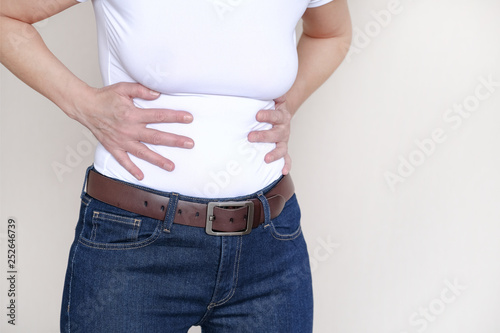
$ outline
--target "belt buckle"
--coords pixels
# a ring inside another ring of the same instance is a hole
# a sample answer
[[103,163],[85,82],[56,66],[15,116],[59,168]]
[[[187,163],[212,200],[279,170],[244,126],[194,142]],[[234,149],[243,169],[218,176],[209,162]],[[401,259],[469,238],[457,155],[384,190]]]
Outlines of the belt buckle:
[[[209,202],[207,205],[207,210],[206,227],[205,229],[207,234],[211,235],[226,236],[241,235],[245,235],[250,233],[252,229],[254,212],[254,203],[251,201],[228,201],[224,202]],[[213,214],[214,207],[232,207],[247,207],[248,211],[246,223],[246,229],[241,231],[231,232],[226,232],[214,231],[212,228],[213,221],[215,218]]]

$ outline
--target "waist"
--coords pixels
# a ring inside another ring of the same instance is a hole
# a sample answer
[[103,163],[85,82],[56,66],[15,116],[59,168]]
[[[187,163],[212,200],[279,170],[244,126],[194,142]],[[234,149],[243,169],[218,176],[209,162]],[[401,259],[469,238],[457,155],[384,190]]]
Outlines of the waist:
[[255,192],[265,187],[280,177],[284,161],[280,160],[269,164],[265,163],[264,156],[276,146],[271,143],[251,143],[247,140],[248,132],[256,130],[265,130],[271,128],[271,124],[256,122],[255,115],[261,109],[274,109],[274,102],[241,97],[212,95],[175,94],[177,95],[162,95],[154,101],[135,100],[136,105],[141,108],[164,108],[187,111],[193,114],[193,122],[189,124],[163,123],[149,125],[147,127],[162,131],[187,136],[195,141],[194,149],[185,149],[153,145],[146,145],[153,151],[175,162],[175,171],[168,172],[129,154],[130,158],[143,172],[146,177],[140,182],[131,175],[101,146],[97,147],[94,164],[97,171],[107,176],[130,183],[165,192],[175,192],[190,196],[205,198],[221,198],[239,196]]
[[[252,229],[257,227],[266,221],[267,213],[271,220],[279,215],[287,202],[294,195],[294,186],[290,176],[284,176],[259,192],[240,197],[232,198],[228,201],[217,199],[205,199],[188,197],[172,193],[166,193],[154,191],[138,187],[103,176],[91,168],[89,168],[86,181],[86,193],[92,197],[103,202],[134,213],[160,220],[164,220],[168,213],[171,200],[173,200],[174,210],[174,223],[204,228],[209,235],[242,235],[250,233]],[[264,196],[268,207],[268,213],[262,202]]]

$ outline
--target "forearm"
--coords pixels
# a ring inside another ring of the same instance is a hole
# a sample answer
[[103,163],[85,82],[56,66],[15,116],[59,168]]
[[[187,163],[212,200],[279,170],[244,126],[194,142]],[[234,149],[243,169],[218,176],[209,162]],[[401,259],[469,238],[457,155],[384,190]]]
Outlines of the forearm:
[[85,102],[86,94],[93,90],[88,85],[79,79],[70,71],[52,54],[43,41],[40,35],[37,31],[31,24],[0,15],[0,62],[15,75],[31,87],[52,101],[62,109],[68,116],[75,118],[79,108],[78,105]]
[[[52,54],[31,24],[77,4],[76,0],[0,0],[0,62],[23,81],[59,106],[66,114],[88,128],[95,136],[106,150],[129,172],[139,180],[144,178],[142,171],[131,161],[130,154],[168,171],[174,170],[174,163],[167,158],[151,150],[146,144],[160,145],[183,148],[192,148],[194,144],[193,140],[183,136],[147,128],[146,124],[161,123],[191,123],[192,115],[184,111],[165,109],[138,109],[133,102],[134,98],[153,100],[161,95],[137,83],[127,83],[123,82],[107,86],[99,89],[90,87],[79,79]],[[44,7],[48,2],[52,5],[43,12]]]
[[287,103],[289,110],[293,116],[304,101],[330,77],[333,72],[337,69],[344,59],[347,53],[351,39],[351,35],[350,30],[344,34],[339,36],[327,38],[316,38],[303,34],[300,39],[297,47],[299,62],[298,73],[295,81],[292,87],[287,93]]
[[296,79],[293,85],[286,95],[287,105],[292,116],[304,101],[321,85],[322,85],[341,63],[347,54],[351,42],[352,34],[352,27],[347,0],[336,0],[314,8],[308,8],[302,17],[303,27],[303,33],[300,39],[297,47],[299,63],[298,71]]
[[299,60],[299,64],[297,76],[293,85],[287,94],[287,104],[292,115],[294,115],[305,100],[327,80],[343,61],[347,53],[350,43],[350,33],[340,36],[328,38],[316,38],[303,34],[300,39],[297,48]]

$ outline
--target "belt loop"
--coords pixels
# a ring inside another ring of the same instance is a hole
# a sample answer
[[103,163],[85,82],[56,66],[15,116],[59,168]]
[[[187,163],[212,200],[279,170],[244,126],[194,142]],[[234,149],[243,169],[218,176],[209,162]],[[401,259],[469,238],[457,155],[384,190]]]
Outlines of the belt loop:
[[264,224],[266,224],[266,225],[270,223],[271,217],[270,207],[269,203],[267,199],[264,195],[262,191],[257,194],[258,198],[261,202],[263,207],[264,217]]
[[167,209],[167,213],[166,213],[163,225],[163,230],[166,232],[170,232],[171,228],[177,212],[178,194],[176,193],[171,193],[168,204]]
[[89,173],[92,168],[93,170],[93,164],[87,168],[83,185],[80,198],[83,199],[84,196],[86,192],[86,185],[88,178]]

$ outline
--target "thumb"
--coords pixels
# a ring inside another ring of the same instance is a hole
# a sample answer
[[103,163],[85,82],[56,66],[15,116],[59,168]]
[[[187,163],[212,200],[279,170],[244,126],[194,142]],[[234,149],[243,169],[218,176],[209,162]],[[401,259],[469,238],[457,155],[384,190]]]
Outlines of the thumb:
[[146,100],[153,100],[159,97],[160,93],[156,91],[150,89],[140,84],[136,83],[123,83],[121,88],[123,89],[122,92],[130,98],[138,98]]

